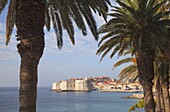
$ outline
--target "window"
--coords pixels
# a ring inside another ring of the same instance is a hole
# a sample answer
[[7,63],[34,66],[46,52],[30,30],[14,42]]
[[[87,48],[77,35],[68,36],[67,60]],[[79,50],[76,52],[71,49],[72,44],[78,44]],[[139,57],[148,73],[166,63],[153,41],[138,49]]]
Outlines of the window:
[[114,87],[111,87],[111,89],[114,89]]

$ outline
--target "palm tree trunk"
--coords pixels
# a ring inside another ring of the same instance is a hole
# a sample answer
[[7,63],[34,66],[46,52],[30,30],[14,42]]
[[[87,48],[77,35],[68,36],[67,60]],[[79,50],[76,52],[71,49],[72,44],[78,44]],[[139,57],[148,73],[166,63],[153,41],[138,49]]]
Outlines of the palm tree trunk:
[[20,75],[20,90],[19,95],[20,107],[19,111],[22,112],[36,112],[36,106],[37,86],[38,76],[37,72],[39,61],[43,53],[44,47],[44,33],[43,29],[45,22],[45,4],[41,1],[43,0],[17,0],[16,3],[16,18],[17,36],[17,40],[21,42],[17,45],[17,48],[21,58]]
[[163,94],[162,89],[160,84],[160,80],[158,79],[156,86],[156,112],[165,112],[165,106],[163,98]]
[[38,60],[34,58],[31,59],[29,56],[25,55],[21,58],[20,76],[20,92],[19,96],[20,106],[20,112],[36,112],[36,104],[37,88],[37,70]]
[[153,51],[150,49],[148,44],[147,43],[147,39],[146,41],[144,37],[143,39],[141,35],[140,38],[141,39],[139,43],[140,48],[138,50],[137,48],[137,53],[139,53],[135,56],[137,57],[138,72],[140,84],[142,85],[144,92],[145,111],[146,112],[155,112],[155,107],[153,95],[152,89],[153,85],[153,82],[152,82],[154,78],[154,67],[153,63],[154,59]]
[[137,57],[138,68],[139,80],[143,88],[144,92],[144,96],[145,108],[145,112],[155,112],[155,106],[154,102],[152,89],[153,85],[153,81],[152,83],[154,77],[153,62],[153,56],[151,55],[139,55],[138,59]]
[[162,89],[161,87],[160,95],[161,107],[161,112],[165,112],[165,106],[163,98],[163,94]]
[[158,60],[159,61],[155,61],[159,63],[155,63],[156,67],[157,70],[155,75],[156,75],[158,79],[157,78],[156,87],[156,112],[165,112],[165,106],[163,98],[163,94],[161,85],[162,81],[162,62],[160,57]]
[[170,103],[169,88],[169,65],[165,60],[161,65],[161,79],[160,77],[161,81],[160,79],[161,83],[162,92],[163,94],[162,93],[163,96],[164,105],[165,109],[165,112],[170,112]]
[[162,112],[161,109],[161,88],[159,78],[156,83],[156,112]]
[[[166,48],[164,52],[163,52],[165,57],[169,62],[170,64],[170,45],[168,45],[164,48]],[[168,46],[168,47],[167,48],[167,46]]]

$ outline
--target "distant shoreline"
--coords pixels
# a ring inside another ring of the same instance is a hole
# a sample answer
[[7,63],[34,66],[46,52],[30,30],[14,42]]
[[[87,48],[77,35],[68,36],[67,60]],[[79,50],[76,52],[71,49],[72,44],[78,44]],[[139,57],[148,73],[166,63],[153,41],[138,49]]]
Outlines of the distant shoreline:
[[[138,93],[143,91],[131,90],[111,90],[113,91],[107,90],[109,91],[105,90],[102,90],[98,91],[95,92],[111,92],[124,93]],[[50,91],[63,92],[92,92],[95,90],[52,90]]]

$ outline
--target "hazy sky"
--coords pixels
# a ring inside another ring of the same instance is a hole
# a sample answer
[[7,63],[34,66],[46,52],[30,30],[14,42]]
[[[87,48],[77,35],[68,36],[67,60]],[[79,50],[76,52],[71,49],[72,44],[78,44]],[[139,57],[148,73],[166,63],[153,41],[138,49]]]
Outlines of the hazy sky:
[[[108,56],[105,57],[101,63],[99,63],[100,57],[96,56],[97,44],[98,44],[95,40],[91,34],[92,33],[88,31],[88,35],[84,37],[82,36],[81,31],[76,30],[76,44],[73,46],[70,41],[68,36],[65,32],[64,36],[64,45],[62,50],[58,50],[56,43],[55,35],[53,31],[45,33],[45,42],[46,42],[44,54],[42,58],[41,59],[39,66],[39,79],[38,86],[51,86],[52,83],[57,81],[66,79],[74,77],[83,77],[108,76],[114,78],[116,77],[118,73],[121,68],[119,68],[112,70],[112,68],[113,64],[117,61],[117,57],[116,56],[110,60]],[[19,86],[19,74],[20,62],[20,58],[17,52],[16,46],[18,42],[16,40],[15,36],[16,32],[14,31],[10,42],[8,46],[5,46],[5,27],[6,9],[0,16],[0,85],[1,87],[6,86]],[[95,15],[98,25],[98,27],[102,25],[104,23],[103,19]]]

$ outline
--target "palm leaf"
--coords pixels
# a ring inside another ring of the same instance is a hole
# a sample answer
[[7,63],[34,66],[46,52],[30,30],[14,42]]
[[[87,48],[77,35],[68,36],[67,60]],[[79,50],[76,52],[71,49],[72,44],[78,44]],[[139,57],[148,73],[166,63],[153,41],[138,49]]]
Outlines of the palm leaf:
[[1,14],[8,2],[8,0],[1,0],[0,3],[0,14]]
[[122,69],[118,76],[119,77],[124,77],[134,72],[136,72],[137,68],[137,65],[135,64],[131,64],[133,65],[130,65]]
[[115,47],[111,54],[110,53],[110,58],[111,58],[120,50],[120,46],[119,45],[115,46]]
[[170,11],[166,11],[168,12],[159,12],[159,13],[154,15],[152,18],[153,23],[155,21],[156,21],[160,20],[170,14]]
[[97,51],[96,55],[97,53],[99,55],[106,50],[106,47],[107,49],[110,45],[114,47],[119,41],[121,38],[120,37],[124,38],[122,37],[125,35],[116,35],[115,37],[108,39],[105,43],[101,45]]
[[60,21],[58,21],[58,17],[59,19],[58,14],[59,13],[55,13],[55,11],[53,7],[51,7],[51,14],[52,18],[53,28],[55,32],[57,41],[57,45],[59,49],[61,49],[63,44],[62,33],[62,29],[61,31],[62,27],[60,23]]
[[123,59],[119,61],[114,64],[113,68],[115,68],[123,64],[131,62],[132,58],[126,58],[124,59]]
[[135,72],[131,72],[131,74],[126,74],[123,76],[118,78],[117,84],[124,82],[126,82],[130,79],[132,79],[133,81],[134,77],[138,77],[138,74],[136,70]]
[[129,41],[125,42],[124,42],[122,46],[120,44],[120,49],[118,53],[118,56],[122,56],[126,50],[130,49],[129,46]]
[[128,11],[131,12],[129,13],[133,15],[132,16],[136,17],[136,13],[135,9],[120,1],[121,0],[116,0],[116,1],[119,5],[123,7]]
[[49,9],[49,7],[46,3],[45,12],[45,24],[48,31],[50,31],[51,23],[50,24],[51,21]]
[[138,77],[137,69],[136,71],[128,73],[129,74],[124,74],[119,77],[118,78],[117,84],[118,83],[125,82],[129,80],[130,79],[135,79],[133,78]]
[[79,4],[75,3],[72,3],[72,1],[68,0],[66,2],[66,4],[68,4],[70,10],[72,14],[73,15],[71,15],[74,20],[74,21],[79,29],[82,30],[83,35],[87,35],[87,32],[85,24],[82,16],[78,7]]
[[132,53],[132,51],[133,50],[129,49],[125,51],[123,55],[124,56]]
[[6,23],[6,44],[7,46],[10,40],[10,37],[12,33],[14,25],[15,19],[15,4],[16,0],[11,0],[9,6],[7,14]]
[[89,7],[82,5],[84,6],[81,6],[79,7],[81,12],[83,15],[88,25],[89,26],[92,33],[95,39],[98,40],[97,26],[95,20]]
[[161,7],[165,2],[166,4],[166,0],[164,0],[161,2],[156,4],[155,6],[151,7],[152,8],[148,11],[147,15],[148,17],[152,17]]
[[57,25],[58,30],[57,31],[57,37],[58,35],[57,42],[58,46],[61,46],[58,48],[62,47],[63,42],[63,38],[62,34],[63,36],[62,25],[61,20],[59,15],[60,14],[56,12],[55,14]]
[[[105,20],[107,15],[106,13],[108,10],[108,5],[111,5],[109,1],[109,0],[69,0],[46,0],[48,6],[53,8],[53,15],[51,12],[51,18],[53,22],[53,27],[55,31],[57,38],[57,42],[60,49],[62,45],[62,43],[60,45],[60,42],[62,42],[62,32],[63,29],[67,31],[67,33],[69,36],[72,43],[73,44],[75,44],[74,31],[74,27],[77,26],[80,31],[81,29],[83,36],[87,35],[86,22],[88,27],[89,26],[91,32],[96,40],[98,39],[98,37],[96,21],[93,16],[93,12],[97,13],[102,16]],[[50,27],[49,25],[50,25],[48,21],[46,21],[46,24],[48,31]],[[45,19],[48,20],[49,20],[49,18]],[[57,35],[61,34],[60,35],[60,36]],[[47,12],[46,15],[48,14]]]

